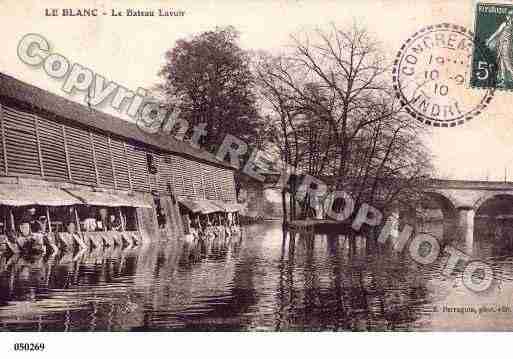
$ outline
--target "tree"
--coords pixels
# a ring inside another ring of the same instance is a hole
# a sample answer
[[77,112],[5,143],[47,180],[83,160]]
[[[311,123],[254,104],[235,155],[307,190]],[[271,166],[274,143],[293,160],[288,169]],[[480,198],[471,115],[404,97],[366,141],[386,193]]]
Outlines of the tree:
[[[310,175],[325,180],[332,190],[343,190],[352,194],[357,206],[364,202],[372,205],[385,212],[400,205],[415,207],[423,181],[431,172],[430,157],[420,140],[421,126],[404,113],[391,88],[390,70],[379,44],[366,30],[355,25],[347,31],[333,26],[327,31],[320,30],[292,37],[292,52],[281,56],[262,56],[257,68],[260,92],[268,117],[275,127],[271,139],[278,147],[283,159],[298,173]],[[291,188],[292,198],[295,189]]]
[[165,53],[166,61],[159,74],[165,81],[159,86],[169,105],[178,110],[181,118],[187,120],[191,127],[196,125],[205,124],[206,135],[201,138],[200,143],[206,150],[213,151],[220,145],[227,134],[235,135],[250,144],[254,142],[258,134],[258,114],[253,89],[254,79],[250,70],[250,60],[248,54],[237,45],[238,33],[233,27],[226,27],[204,32],[189,39],[178,40],[175,47]]

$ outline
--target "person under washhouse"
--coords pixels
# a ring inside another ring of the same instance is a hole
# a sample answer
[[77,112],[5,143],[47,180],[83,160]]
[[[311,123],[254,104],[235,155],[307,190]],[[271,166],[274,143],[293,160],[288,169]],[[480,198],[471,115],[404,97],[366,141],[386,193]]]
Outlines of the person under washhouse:
[[74,219],[71,214],[72,210],[71,208],[68,208],[62,218],[62,222],[64,226],[65,230],[64,232],[59,232],[57,236],[59,247],[63,250],[67,252],[72,252],[74,249],[74,243],[73,239],[71,235],[75,230],[75,223]]
[[229,238],[232,234],[230,222],[229,218],[230,214],[231,213],[226,212],[224,215],[223,220],[224,231],[226,238]]
[[239,228],[238,228],[235,220],[236,212],[232,212],[228,214],[228,220],[230,229],[230,233],[231,235],[235,235],[239,233]]
[[30,208],[25,211],[21,217],[19,226],[19,230],[20,234],[16,237],[16,241],[20,249],[25,252],[32,253],[46,253],[46,248],[43,239],[42,229],[39,223],[35,220],[36,208]]
[[11,229],[6,231],[6,240],[5,242],[9,250],[14,254],[18,254],[22,251],[18,244],[17,240],[16,231]]
[[46,253],[50,248],[51,255],[54,256],[59,252],[59,248],[57,244],[56,240],[53,234],[50,230],[50,224],[46,215],[40,215],[38,218],[35,214],[35,209],[31,208],[29,211],[31,216],[30,224],[31,230],[35,238],[40,244],[44,246]]
[[226,212],[224,215],[223,220],[224,228],[224,232],[226,236],[226,238],[230,238],[232,235],[232,227],[230,221],[230,212]]
[[123,240],[121,236],[118,232],[122,232],[122,223],[120,218],[116,215],[112,213],[109,214],[107,226],[108,231],[110,231],[110,235],[114,240],[115,244],[119,246],[123,246]]
[[137,245],[137,241],[136,237],[128,231],[127,226],[127,215],[120,210],[119,213],[119,218],[121,226],[120,230],[121,234],[122,246],[127,250],[131,249]]
[[96,215],[95,211],[93,207],[88,207],[87,209],[87,213],[86,218],[84,221],[84,228],[86,232],[92,232],[96,231],[97,226]]
[[205,217],[205,222],[204,229],[205,227],[204,234],[204,238],[208,240],[212,240],[215,239],[216,235],[215,233],[215,229],[211,221],[210,216],[208,213]]
[[46,246],[46,251],[50,250],[52,256],[54,256],[58,253],[59,249],[54,236],[50,229],[50,224],[47,217],[43,215],[40,215],[37,220],[31,223],[31,228],[34,233],[40,233],[42,237],[45,248]]
[[96,230],[101,231],[107,231],[107,209],[105,208],[100,208],[98,212],[98,214]]
[[96,248],[103,249],[103,240],[98,236],[94,233],[99,229],[97,220],[96,211],[94,207],[88,206],[86,210],[86,218],[84,221],[84,228],[85,232],[83,233],[84,243],[92,248],[90,249]]
[[87,247],[83,240],[77,232],[75,211],[73,207],[69,207],[66,212],[66,214],[64,218],[64,222],[66,227],[66,233],[60,233],[61,240],[67,249],[74,250],[74,245],[78,245],[80,252],[81,252],[87,249]]
[[83,259],[83,263],[92,264],[101,264],[103,261],[105,250],[108,246],[109,239],[105,238],[104,234],[106,231],[106,209],[90,206],[88,212],[88,217],[85,221],[86,225],[86,233],[84,234],[84,238],[88,237],[91,244],[91,248],[87,255]]
[[187,222],[187,226],[189,230],[189,232],[194,240],[196,240],[199,238],[200,232],[198,216],[195,216],[195,218],[191,219],[189,215],[186,215],[183,220]]
[[157,221],[159,229],[165,229],[166,223],[166,219],[165,214],[163,208],[160,208],[160,206],[157,210]]
[[114,239],[110,236],[108,235],[109,225],[108,227],[109,220],[107,208],[103,207],[99,209],[99,219],[97,223],[97,228],[102,232],[101,237],[103,240],[104,244],[104,248],[107,247],[113,247],[114,245]]
[[217,214],[213,214],[213,222],[214,232],[217,238],[224,238],[224,228],[222,222],[221,217],[219,213],[215,213]]
[[47,234],[47,221],[46,216],[36,216],[36,209],[31,207],[30,212],[31,219],[30,226],[32,234],[33,244],[33,248],[45,254],[47,250],[47,242],[46,238]]
[[200,214],[196,214],[195,218],[196,228],[197,226],[198,235],[201,236],[204,232],[204,228],[203,224],[201,220]]
[[120,218],[117,216],[113,214],[110,214],[108,222],[107,227],[109,231],[121,231],[122,227]]

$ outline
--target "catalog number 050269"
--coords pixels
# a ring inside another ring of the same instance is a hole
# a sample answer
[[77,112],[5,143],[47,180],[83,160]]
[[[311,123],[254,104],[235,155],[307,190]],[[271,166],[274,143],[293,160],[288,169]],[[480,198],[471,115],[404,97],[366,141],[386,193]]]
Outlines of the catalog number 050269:
[[14,343],[14,351],[44,351],[45,349],[45,344],[43,343]]

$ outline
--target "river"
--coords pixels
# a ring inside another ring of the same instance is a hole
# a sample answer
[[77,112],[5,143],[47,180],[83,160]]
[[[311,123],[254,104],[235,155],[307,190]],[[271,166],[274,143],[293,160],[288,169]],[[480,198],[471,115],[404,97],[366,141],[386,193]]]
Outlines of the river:
[[[344,236],[296,234],[293,240],[282,232],[280,222],[266,222],[244,227],[242,237],[202,242],[175,240],[152,244],[149,248],[90,253],[74,258],[70,255],[51,258],[0,257],[0,330],[9,331],[330,331],[358,331],[509,330],[513,329],[513,271],[512,248],[493,236],[476,233],[471,254],[473,258],[485,261],[492,266],[495,280],[491,288],[481,293],[472,292],[463,285],[460,265],[452,276],[443,276],[442,270],[448,257],[444,255],[430,265],[421,265],[412,260],[407,251],[400,253],[361,237],[350,239]],[[432,231],[440,233],[440,225],[433,225]]]

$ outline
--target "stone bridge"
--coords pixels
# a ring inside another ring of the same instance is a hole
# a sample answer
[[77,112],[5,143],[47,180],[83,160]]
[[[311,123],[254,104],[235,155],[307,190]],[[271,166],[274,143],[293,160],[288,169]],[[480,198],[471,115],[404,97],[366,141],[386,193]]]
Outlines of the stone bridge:
[[499,195],[511,195],[513,200],[513,182],[474,181],[432,179],[426,184],[426,193],[432,193],[445,198],[457,210],[461,209],[477,211],[482,204],[487,200]]
[[510,196],[513,203],[513,182],[483,181],[447,180],[435,179],[431,179],[426,186],[426,193],[441,205],[444,217],[449,216],[451,212],[457,215],[458,226],[462,231],[467,242],[473,241],[474,221],[475,214],[486,201],[497,196]]
[[[426,184],[425,193],[436,201],[440,205],[445,218],[457,216],[458,227],[462,230],[467,241],[473,241],[474,219],[475,215],[479,208],[488,200],[498,196],[510,196],[513,204],[513,182],[485,181],[452,180],[434,179],[430,179]],[[264,189],[280,191],[280,189],[272,185],[279,177],[275,175],[267,177],[264,185]],[[276,198],[280,198],[277,194]]]

